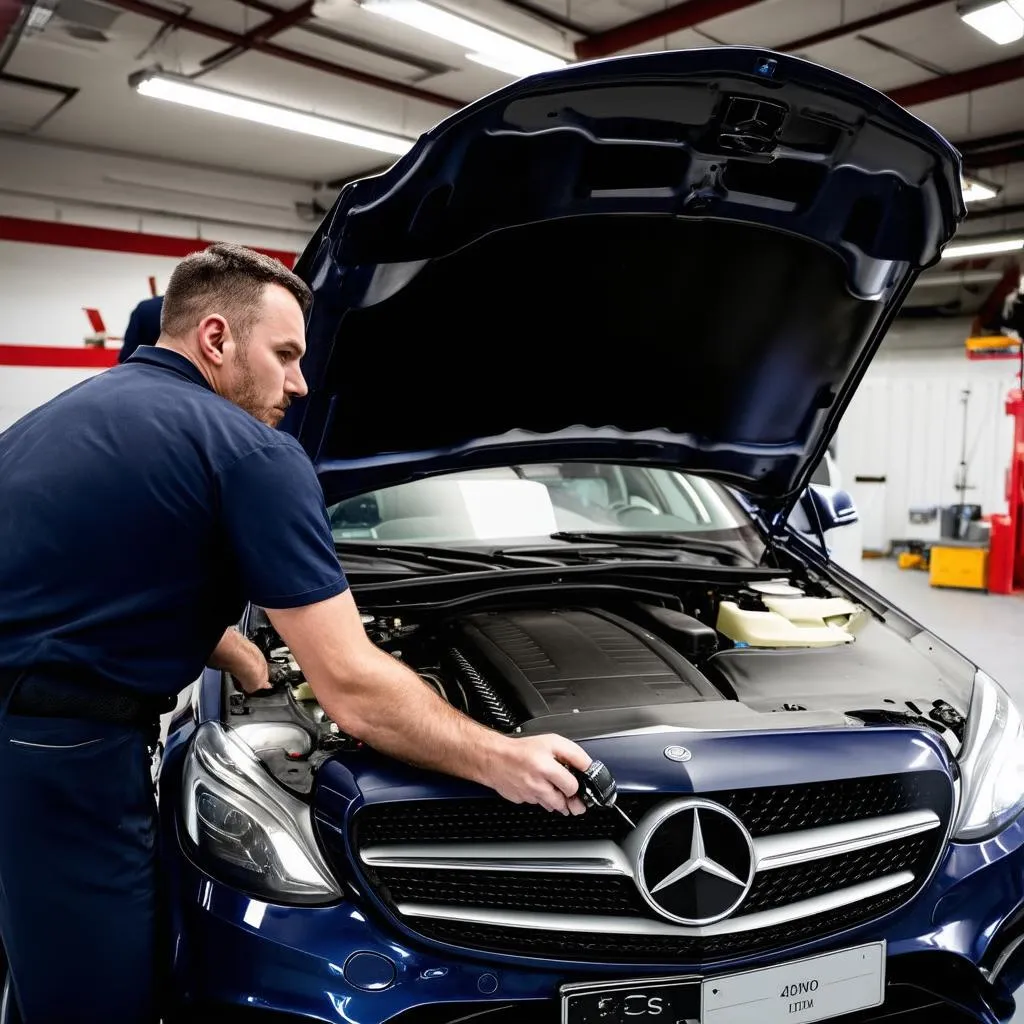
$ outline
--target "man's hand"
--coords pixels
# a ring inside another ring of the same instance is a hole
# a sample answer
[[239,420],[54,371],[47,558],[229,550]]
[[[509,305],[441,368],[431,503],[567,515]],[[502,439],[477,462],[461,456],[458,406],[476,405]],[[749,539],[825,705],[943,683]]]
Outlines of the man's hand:
[[580,746],[556,735],[514,738],[486,728],[450,706],[413,671],[369,641],[351,593],[347,592],[307,607],[265,611],[293,655],[326,715],[344,731],[380,752],[412,764],[487,785],[512,802],[533,803],[564,814],[584,812],[576,779],[563,765],[586,771],[592,760]]
[[544,735],[536,737],[509,738],[506,746],[500,747],[485,783],[506,799],[514,803],[529,803],[540,804],[550,811],[578,815],[584,813],[586,807],[577,795],[579,782],[563,765],[568,764],[584,772],[591,764],[592,758],[578,745],[558,735]]
[[259,690],[270,689],[269,666],[259,649],[236,629],[232,627],[226,630],[207,663],[210,667],[226,671],[234,678],[237,687],[247,694],[251,694]]

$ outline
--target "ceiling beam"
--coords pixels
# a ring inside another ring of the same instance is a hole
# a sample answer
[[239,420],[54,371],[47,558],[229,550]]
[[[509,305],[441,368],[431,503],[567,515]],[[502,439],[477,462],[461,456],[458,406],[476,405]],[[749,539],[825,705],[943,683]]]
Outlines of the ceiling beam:
[[950,74],[898,88],[889,92],[889,97],[904,107],[913,107],[999,85],[1024,78],[1024,57],[1015,57]]
[[972,139],[953,143],[962,155],[965,168],[969,170],[978,170],[1015,163],[1024,162],[1024,132],[1019,130],[981,138]]
[[836,26],[771,48],[783,52],[795,52],[861,32],[916,13],[947,3],[949,0],[915,0],[898,7],[889,9],[868,17]]
[[586,37],[590,32],[586,27],[568,17],[564,17],[541,6],[531,0],[503,0],[507,5],[528,14],[552,27]]
[[974,225],[980,220],[1024,214],[1024,203],[1016,203],[995,207],[969,210],[966,225]]
[[[579,59],[590,59],[611,54],[685,29],[752,5],[760,0],[690,0],[590,37],[575,43],[576,54]],[[902,5],[785,43],[769,48],[781,52],[795,52],[851,35],[945,4],[949,0],[913,0]]]
[[996,149],[983,151],[976,153],[971,152],[963,154],[963,162],[966,169],[971,170],[985,169],[995,167],[1024,162],[1024,142],[1019,144]]
[[[295,26],[299,30],[323,39],[327,39],[388,60],[414,67],[424,75],[440,75],[456,70],[454,66],[390,47],[371,41],[365,36],[359,37],[347,34],[339,30],[335,25],[313,18]],[[272,16],[280,13],[281,9],[263,0],[236,0],[239,4]]]
[[618,52],[760,3],[765,0],[687,0],[684,2],[578,41],[574,46],[576,57],[580,60],[591,60]]
[[15,25],[22,13],[22,5],[21,0],[0,0],[0,44],[2,44],[7,37],[12,31]]
[[[248,42],[249,49],[295,64],[399,95],[452,110],[460,109],[464,102],[441,94],[365,72],[280,46],[270,41],[253,41]],[[185,15],[174,13],[144,0],[106,0],[112,5],[127,11],[237,47],[247,45],[245,36]]]
[[1017,130],[986,137],[982,137],[963,141],[955,144],[961,153],[978,153],[983,150],[987,150],[1004,147],[1008,145],[1024,142],[1024,131]]
[[203,73],[213,70],[251,50],[255,44],[267,41],[273,37],[308,20],[313,14],[313,0],[305,0],[290,10],[279,10],[258,26],[243,34],[244,42],[236,46],[231,46],[201,61]]
[[0,0],[0,72],[5,67],[19,41],[27,22],[29,8],[27,4],[23,6],[21,0]]

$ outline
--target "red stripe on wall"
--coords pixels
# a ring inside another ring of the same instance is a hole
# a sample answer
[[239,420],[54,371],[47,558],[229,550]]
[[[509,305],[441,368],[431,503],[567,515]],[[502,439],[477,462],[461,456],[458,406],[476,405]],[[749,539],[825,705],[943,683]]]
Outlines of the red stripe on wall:
[[[182,258],[213,243],[216,239],[197,239],[149,234],[63,223],[4,216],[0,216],[0,240],[80,248],[163,257]],[[297,257],[297,253],[251,246],[255,250],[277,258],[291,269]]]
[[0,344],[0,365],[11,366],[73,368],[93,368],[100,369],[110,367],[116,364],[119,350],[93,347],[48,346]]

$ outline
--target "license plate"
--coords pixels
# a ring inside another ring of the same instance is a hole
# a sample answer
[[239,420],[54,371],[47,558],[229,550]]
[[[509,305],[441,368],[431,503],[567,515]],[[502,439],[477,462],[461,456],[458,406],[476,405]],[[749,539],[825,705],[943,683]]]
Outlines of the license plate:
[[562,986],[562,1024],[700,1024],[701,980],[697,975],[679,977],[596,983],[582,983]]
[[573,984],[562,987],[562,1024],[810,1024],[881,1005],[884,1001],[885,977],[885,941],[734,974],[707,978],[687,976]]
[[701,1024],[806,1024],[881,1005],[885,1000],[885,942],[872,942],[867,945],[809,957],[773,967],[765,967],[717,978],[706,978],[701,986],[703,993]]

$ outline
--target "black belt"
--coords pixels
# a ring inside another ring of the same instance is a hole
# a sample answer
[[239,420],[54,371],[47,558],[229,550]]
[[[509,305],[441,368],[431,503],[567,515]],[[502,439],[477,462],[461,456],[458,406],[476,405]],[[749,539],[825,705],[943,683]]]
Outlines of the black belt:
[[9,706],[9,713],[15,715],[82,719],[149,728],[156,724],[160,716],[172,710],[175,704],[175,697],[158,697],[113,686],[107,682],[63,669],[58,671],[30,669],[26,670],[0,669],[0,706],[14,689]]

